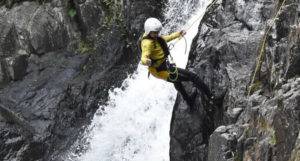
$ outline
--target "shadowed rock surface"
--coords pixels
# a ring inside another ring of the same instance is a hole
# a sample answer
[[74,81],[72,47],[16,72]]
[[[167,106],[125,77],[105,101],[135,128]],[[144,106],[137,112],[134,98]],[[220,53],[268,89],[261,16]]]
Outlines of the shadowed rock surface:
[[[204,95],[200,93],[196,99],[194,107],[196,111],[189,114],[189,108],[179,94],[174,107],[171,125],[170,161],[226,161],[278,161],[299,160],[299,143],[298,138],[300,126],[299,99],[300,95],[299,82],[299,71],[300,64],[299,60],[300,50],[299,24],[300,4],[298,0],[287,1],[267,0],[256,1],[250,0],[217,0],[212,7],[208,9],[199,27],[199,31],[193,43],[187,68],[194,71],[200,75],[216,96],[215,105],[210,105]],[[261,71],[256,76],[252,93],[248,98],[247,93],[253,76],[257,58],[261,48],[266,54],[263,60]],[[272,20],[281,6],[277,19],[266,38],[265,48],[261,47],[263,39]],[[193,88],[191,84],[186,84],[187,91]]]
[[15,160],[25,161],[38,160],[58,160],[60,154],[67,150],[81,133],[84,126],[88,125],[99,104],[104,104],[107,99],[109,89],[121,85],[122,80],[135,70],[139,59],[137,53],[135,44],[138,37],[143,28],[143,23],[148,16],[160,17],[160,12],[164,2],[155,0],[145,1],[122,0],[116,1],[86,0],[50,0],[44,1],[2,0],[0,10],[0,29],[1,33],[0,40],[0,81],[1,85],[0,96],[0,160],[10,161]]

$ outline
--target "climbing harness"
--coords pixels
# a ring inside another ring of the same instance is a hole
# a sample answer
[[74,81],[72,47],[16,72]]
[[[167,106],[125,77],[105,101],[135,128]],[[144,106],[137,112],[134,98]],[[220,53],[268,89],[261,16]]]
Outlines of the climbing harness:
[[[167,66],[169,74],[169,79],[172,83],[173,82],[177,81],[178,77],[178,69],[175,64],[176,63],[173,63],[167,62]],[[174,78],[172,77],[175,76]]]
[[248,91],[247,97],[249,97],[250,96],[252,91],[253,91],[255,79],[257,76],[258,72],[262,71],[261,70],[261,67],[263,62],[263,58],[264,58],[266,53],[265,52],[265,47],[267,38],[271,29],[275,23],[279,15],[281,10],[282,10],[283,5],[285,4],[286,0],[285,0],[281,3],[280,7],[272,20],[272,22],[264,35],[262,42],[261,49],[260,47],[259,55],[257,59],[257,64],[252,78],[249,86]]

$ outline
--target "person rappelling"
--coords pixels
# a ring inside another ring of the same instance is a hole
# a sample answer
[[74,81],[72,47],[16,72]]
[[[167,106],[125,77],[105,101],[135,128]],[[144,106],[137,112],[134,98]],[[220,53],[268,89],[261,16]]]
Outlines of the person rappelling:
[[176,67],[175,63],[169,63],[168,56],[170,55],[170,51],[168,47],[167,43],[177,38],[179,38],[185,35],[187,31],[183,30],[176,32],[169,35],[161,35],[159,34],[163,27],[161,22],[155,18],[148,18],[144,24],[144,29],[145,31],[140,40],[141,53],[141,63],[146,66],[148,66],[149,73],[155,77],[173,83],[177,91],[181,94],[183,98],[192,109],[194,102],[196,96],[195,91],[190,97],[187,93],[183,86],[182,82],[189,81],[193,83],[199,90],[204,92],[209,99],[214,99],[207,85],[201,80],[199,76],[192,72],[187,70]]

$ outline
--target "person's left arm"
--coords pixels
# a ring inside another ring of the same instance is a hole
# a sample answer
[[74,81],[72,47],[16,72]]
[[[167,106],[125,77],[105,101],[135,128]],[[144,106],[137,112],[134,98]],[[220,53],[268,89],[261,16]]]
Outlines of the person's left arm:
[[175,39],[185,35],[186,32],[183,30],[179,32],[175,32],[169,35],[165,35],[161,37],[167,42],[171,41]]

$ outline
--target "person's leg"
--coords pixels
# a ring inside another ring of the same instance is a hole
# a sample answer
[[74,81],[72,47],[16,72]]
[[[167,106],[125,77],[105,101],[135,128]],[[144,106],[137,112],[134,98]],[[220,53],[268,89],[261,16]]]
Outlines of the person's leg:
[[178,71],[178,80],[181,81],[190,81],[194,83],[198,89],[202,91],[210,98],[212,98],[212,95],[208,87],[197,74],[194,73],[184,69],[179,68],[177,69]]
[[174,82],[175,89],[179,92],[180,92],[183,97],[183,99],[188,100],[188,96],[189,97],[183,86],[181,82],[176,82],[175,84]]
[[183,98],[186,102],[190,108],[189,108],[191,113],[192,112],[196,109],[194,109],[194,105],[195,99],[198,93],[197,94],[197,89],[193,89],[190,95],[188,94],[182,84],[182,81],[191,81],[190,75],[186,73],[180,72],[171,72],[173,73],[169,73],[169,77],[167,81],[174,83],[175,89],[181,94]]
[[181,82],[175,82],[174,85],[176,90],[181,94],[183,98],[187,103],[190,107],[192,111],[193,107],[193,106],[195,99],[195,98],[197,94],[197,93],[198,92],[194,91],[191,96],[188,95],[186,91]]

